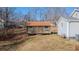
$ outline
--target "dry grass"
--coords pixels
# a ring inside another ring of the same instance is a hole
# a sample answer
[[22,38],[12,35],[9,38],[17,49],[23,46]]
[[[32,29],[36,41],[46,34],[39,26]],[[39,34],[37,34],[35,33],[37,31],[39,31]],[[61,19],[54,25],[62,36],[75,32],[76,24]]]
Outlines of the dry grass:
[[[0,50],[10,50],[11,49],[11,50],[15,50],[16,49],[16,45],[19,43],[25,40],[25,39],[27,39],[27,35],[25,29],[11,29],[14,30],[14,32],[10,32],[10,35],[7,36],[7,38],[5,38],[5,36],[4,37],[2,36],[2,39],[0,38]],[[9,36],[11,35],[12,37]],[[14,35],[12,35],[13,33]],[[13,46],[14,48],[12,48]],[[3,39],[4,38],[4,39]]]
[[25,41],[17,44],[6,46],[5,45],[3,49],[0,49],[0,50],[4,50],[17,51],[74,51],[75,49],[76,44],[77,46],[77,50],[79,46],[79,42],[78,42],[74,40],[68,40],[61,37],[57,35],[52,35],[54,34],[50,35],[39,35],[29,36],[27,41],[26,35],[27,34],[23,34],[24,36],[23,35],[21,39],[26,39]]
[[75,50],[75,45],[79,42],[73,41],[75,40],[70,40],[64,39],[59,36],[55,35],[36,35],[34,36],[30,36],[28,40],[21,44],[17,46],[16,50],[20,50],[19,51],[21,50],[25,51],[23,50],[27,51],[25,50],[34,51],[51,51],[55,50],[59,51],[63,50],[64,52],[65,50],[68,51],[66,50],[71,51]]

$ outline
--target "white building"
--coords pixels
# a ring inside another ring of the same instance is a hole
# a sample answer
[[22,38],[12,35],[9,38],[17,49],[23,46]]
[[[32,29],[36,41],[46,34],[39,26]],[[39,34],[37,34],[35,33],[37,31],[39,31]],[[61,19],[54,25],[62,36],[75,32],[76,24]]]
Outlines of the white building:
[[65,17],[61,16],[58,21],[57,23],[58,29],[58,35],[59,35],[67,37],[74,37],[79,34],[79,19],[71,17]]
[[70,16],[70,17],[79,18],[79,9],[74,9]]

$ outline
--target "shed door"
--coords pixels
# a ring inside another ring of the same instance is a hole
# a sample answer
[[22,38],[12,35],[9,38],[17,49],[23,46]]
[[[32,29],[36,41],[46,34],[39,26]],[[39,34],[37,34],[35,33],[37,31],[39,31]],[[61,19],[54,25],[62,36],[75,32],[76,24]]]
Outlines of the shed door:
[[71,22],[70,24],[70,28],[69,33],[70,31],[69,35],[70,33],[70,37],[75,37],[77,33],[78,35],[79,33],[79,22]]

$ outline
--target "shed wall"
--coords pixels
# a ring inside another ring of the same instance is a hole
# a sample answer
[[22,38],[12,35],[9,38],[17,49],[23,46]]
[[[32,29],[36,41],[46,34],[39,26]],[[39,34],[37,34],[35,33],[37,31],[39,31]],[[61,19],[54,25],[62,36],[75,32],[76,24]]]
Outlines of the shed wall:
[[75,37],[77,33],[78,35],[79,33],[79,22],[70,22],[70,26],[69,33],[70,31],[69,36],[71,37]]
[[58,35],[65,36],[67,36],[67,22],[63,20],[65,20],[65,18],[61,18],[58,20],[60,20],[58,24]]

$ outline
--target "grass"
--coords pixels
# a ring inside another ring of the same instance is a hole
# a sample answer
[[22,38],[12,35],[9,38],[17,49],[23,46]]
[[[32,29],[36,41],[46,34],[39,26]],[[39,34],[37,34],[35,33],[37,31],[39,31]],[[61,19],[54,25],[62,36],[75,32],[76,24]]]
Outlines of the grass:
[[25,51],[23,50],[27,51],[25,50],[34,51],[55,51],[53,50],[58,51],[62,51],[60,50],[67,51],[71,51],[75,50],[75,47],[76,43],[79,43],[73,40],[69,40],[59,37],[61,36],[53,35],[36,35],[34,36],[30,36],[29,39],[22,44],[18,46],[17,46],[16,50],[21,50]]
[[[1,35],[4,35],[0,37],[0,50],[4,50],[8,49],[9,50],[8,48],[10,48],[14,46],[15,44],[16,46],[16,42],[18,44],[20,42],[24,41],[27,37],[27,35],[21,31],[24,31],[24,29],[12,29],[6,32],[7,38],[4,34],[4,32],[3,34],[1,30],[0,34],[1,32]],[[17,33],[17,31],[18,31],[18,32]],[[9,35],[8,36],[8,34],[9,34]],[[11,36],[11,37],[10,38],[10,36]],[[24,38],[24,36],[25,36],[25,37]],[[1,40],[1,38],[2,38],[2,39]],[[16,48],[16,47],[15,46],[15,48]],[[13,47],[13,49],[14,49],[14,48]]]
[[[12,50],[12,51],[74,51],[75,50],[75,46],[76,44],[79,45],[79,42],[76,41],[74,40],[68,40],[68,39],[65,39],[55,34],[51,34],[51,35],[33,35],[33,36],[30,36],[28,37],[28,40],[26,34],[21,34],[21,35],[20,34],[18,38],[20,37],[20,39],[26,40],[24,42],[18,43],[17,44],[11,44],[13,42],[13,43],[16,41],[17,42],[16,40],[14,42],[13,41],[11,42],[11,41],[8,42],[7,40],[6,43],[4,43],[4,46],[1,48],[1,45],[3,45],[3,41],[0,41],[0,50]],[[20,30],[19,31],[18,30],[14,32],[18,33],[22,31],[23,33],[24,31],[21,30],[21,31]],[[15,39],[18,37],[16,36]],[[6,46],[7,43],[9,44]],[[77,47],[79,47],[77,46]],[[11,45],[10,44],[11,44]]]

